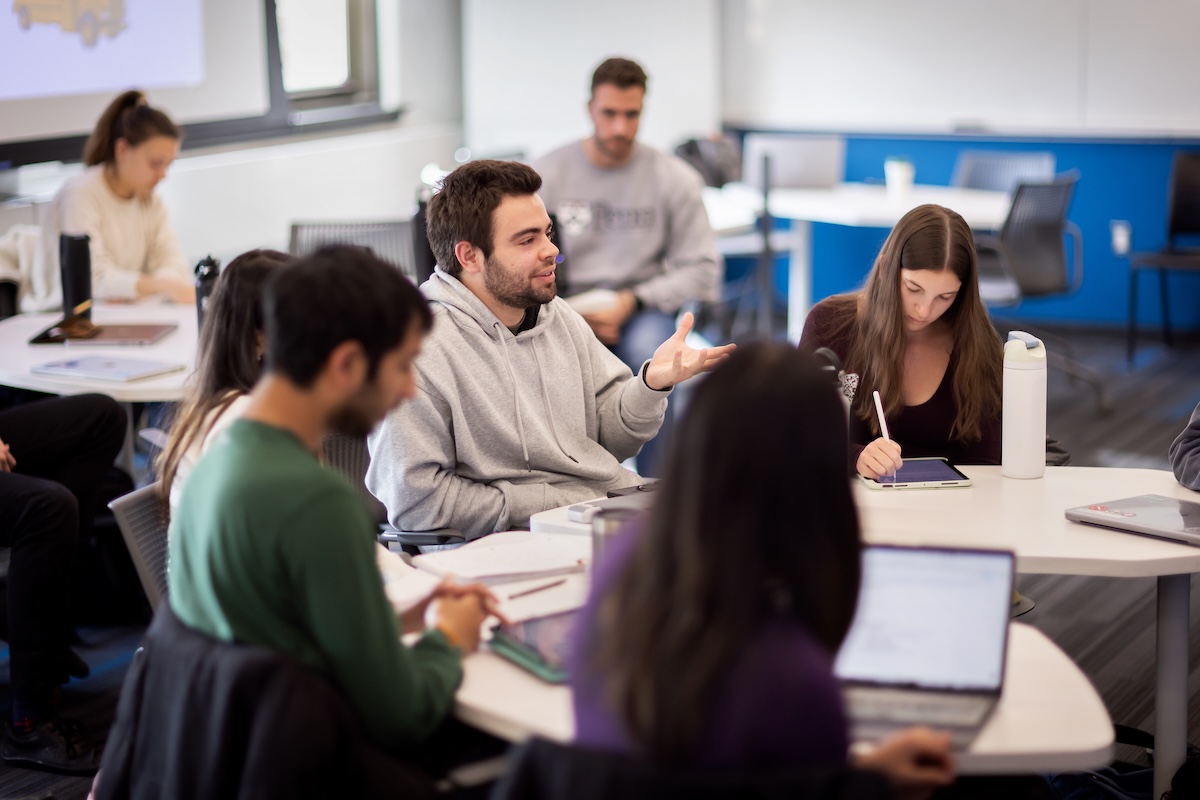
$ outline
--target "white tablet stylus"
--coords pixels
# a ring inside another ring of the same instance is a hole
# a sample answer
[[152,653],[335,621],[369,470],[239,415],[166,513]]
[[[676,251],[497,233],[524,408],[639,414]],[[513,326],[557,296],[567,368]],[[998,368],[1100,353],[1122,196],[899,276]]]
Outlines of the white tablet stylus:
[[873,392],[873,397],[882,436],[883,439],[890,441],[890,437],[888,428],[883,409],[881,398],[878,389]]

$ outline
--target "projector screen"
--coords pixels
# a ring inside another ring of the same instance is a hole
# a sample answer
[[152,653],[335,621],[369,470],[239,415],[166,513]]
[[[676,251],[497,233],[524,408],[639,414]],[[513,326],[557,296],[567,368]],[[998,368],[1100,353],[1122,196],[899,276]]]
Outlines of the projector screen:
[[167,112],[178,124],[189,124],[260,117],[270,110],[264,4],[261,0],[81,0],[77,2],[41,0],[5,0],[0,7],[0,144],[89,134],[102,110],[116,94],[130,88],[144,88],[151,104]]

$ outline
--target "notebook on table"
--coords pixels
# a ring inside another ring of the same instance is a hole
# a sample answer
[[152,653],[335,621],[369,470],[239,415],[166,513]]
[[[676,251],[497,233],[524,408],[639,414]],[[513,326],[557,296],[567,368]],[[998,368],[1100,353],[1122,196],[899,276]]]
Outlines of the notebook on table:
[[1125,532],[1140,534],[1193,545],[1200,545],[1200,503],[1149,494],[1068,509],[1064,512],[1068,520]]
[[33,373],[57,376],[83,378],[122,382],[133,381],[170,373],[185,369],[183,364],[128,358],[118,358],[94,355],[89,355],[76,358],[63,359],[32,366]]
[[591,555],[591,542],[589,537],[568,536],[522,531],[508,531],[490,534],[453,549],[421,554],[413,558],[413,566],[439,576],[454,576],[465,582],[478,581],[489,585],[582,572]]
[[835,662],[835,671],[842,685],[854,740],[872,740],[909,726],[922,725],[951,732],[954,750],[965,750],[986,722],[1002,693],[1015,560],[1011,552],[917,547],[875,546],[864,549],[862,585],[855,620]]

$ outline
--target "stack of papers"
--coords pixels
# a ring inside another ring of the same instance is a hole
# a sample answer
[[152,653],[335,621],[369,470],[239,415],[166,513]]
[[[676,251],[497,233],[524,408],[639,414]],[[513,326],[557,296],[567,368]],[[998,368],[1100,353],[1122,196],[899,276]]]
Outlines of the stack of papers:
[[412,564],[419,569],[437,576],[454,576],[464,582],[480,582],[491,585],[535,578],[582,572],[591,555],[591,537],[518,531],[508,531],[489,535],[452,550],[438,551],[415,556]]
[[383,581],[385,593],[398,617],[428,598],[440,583],[440,579],[431,573],[415,569],[397,554],[389,551],[386,547],[376,544],[376,561]]

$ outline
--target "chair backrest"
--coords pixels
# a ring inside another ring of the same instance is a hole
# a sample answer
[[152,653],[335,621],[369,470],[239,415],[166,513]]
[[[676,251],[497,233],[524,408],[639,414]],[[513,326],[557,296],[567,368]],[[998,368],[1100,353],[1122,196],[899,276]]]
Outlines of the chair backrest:
[[727,183],[740,180],[742,167],[740,150],[735,139],[730,136],[724,136],[719,138],[694,138],[686,140],[675,148],[674,153],[695,168],[704,178],[706,185],[719,188]]
[[168,594],[167,570],[168,560],[168,540],[169,508],[160,493],[160,483],[156,482],[116,499],[109,503],[132,559],[141,583],[152,608],[156,610]]
[[1010,211],[999,236],[1006,250],[1012,275],[1026,298],[1066,292],[1072,286],[1064,240],[1067,224],[1067,214],[1079,175],[1073,171],[1045,183],[1021,183],[1017,185]]
[[18,304],[19,286],[16,282],[5,280],[0,280],[0,320],[6,319],[15,315],[18,311]]
[[387,513],[385,505],[370,493],[365,486],[365,478],[370,462],[370,456],[365,437],[355,437],[340,433],[332,433],[324,440],[323,449],[326,463],[345,477],[354,487],[362,499],[373,522],[381,523],[387,520]]
[[[746,135],[743,143],[742,182],[761,189],[765,177],[769,177],[771,188],[829,188],[845,179],[845,138],[840,136],[819,135],[750,133]],[[771,175],[763,175],[763,155],[769,156]]]
[[427,200],[422,199],[418,201],[418,208],[412,220],[412,240],[413,262],[415,273],[415,282],[419,285],[431,277],[436,265],[436,256],[432,251],[427,238]]
[[[376,256],[401,270],[408,278],[416,283],[420,282],[417,266],[414,262],[413,238],[415,226],[412,220],[365,222],[308,222],[292,223],[289,250],[292,255],[301,256],[308,255],[323,246],[331,244],[346,244],[369,248]],[[423,220],[421,226],[423,238]]]
[[1020,182],[1044,182],[1053,180],[1055,173],[1055,155],[1050,152],[1018,152],[963,150],[957,157],[951,182],[953,186],[1011,193]]
[[1169,196],[1168,221],[1168,245],[1174,248],[1176,236],[1192,236],[1200,234],[1200,151],[1176,152],[1173,163]]
[[595,800],[614,797],[630,800],[645,798],[686,797],[692,800],[731,800],[749,797],[787,797],[796,800],[872,800],[892,797],[892,791],[887,779],[881,773],[855,769],[844,764],[752,770],[748,771],[698,767],[674,769],[652,765],[642,760],[555,743],[535,737],[519,747],[510,759],[512,767],[496,786],[492,795],[494,800]]

